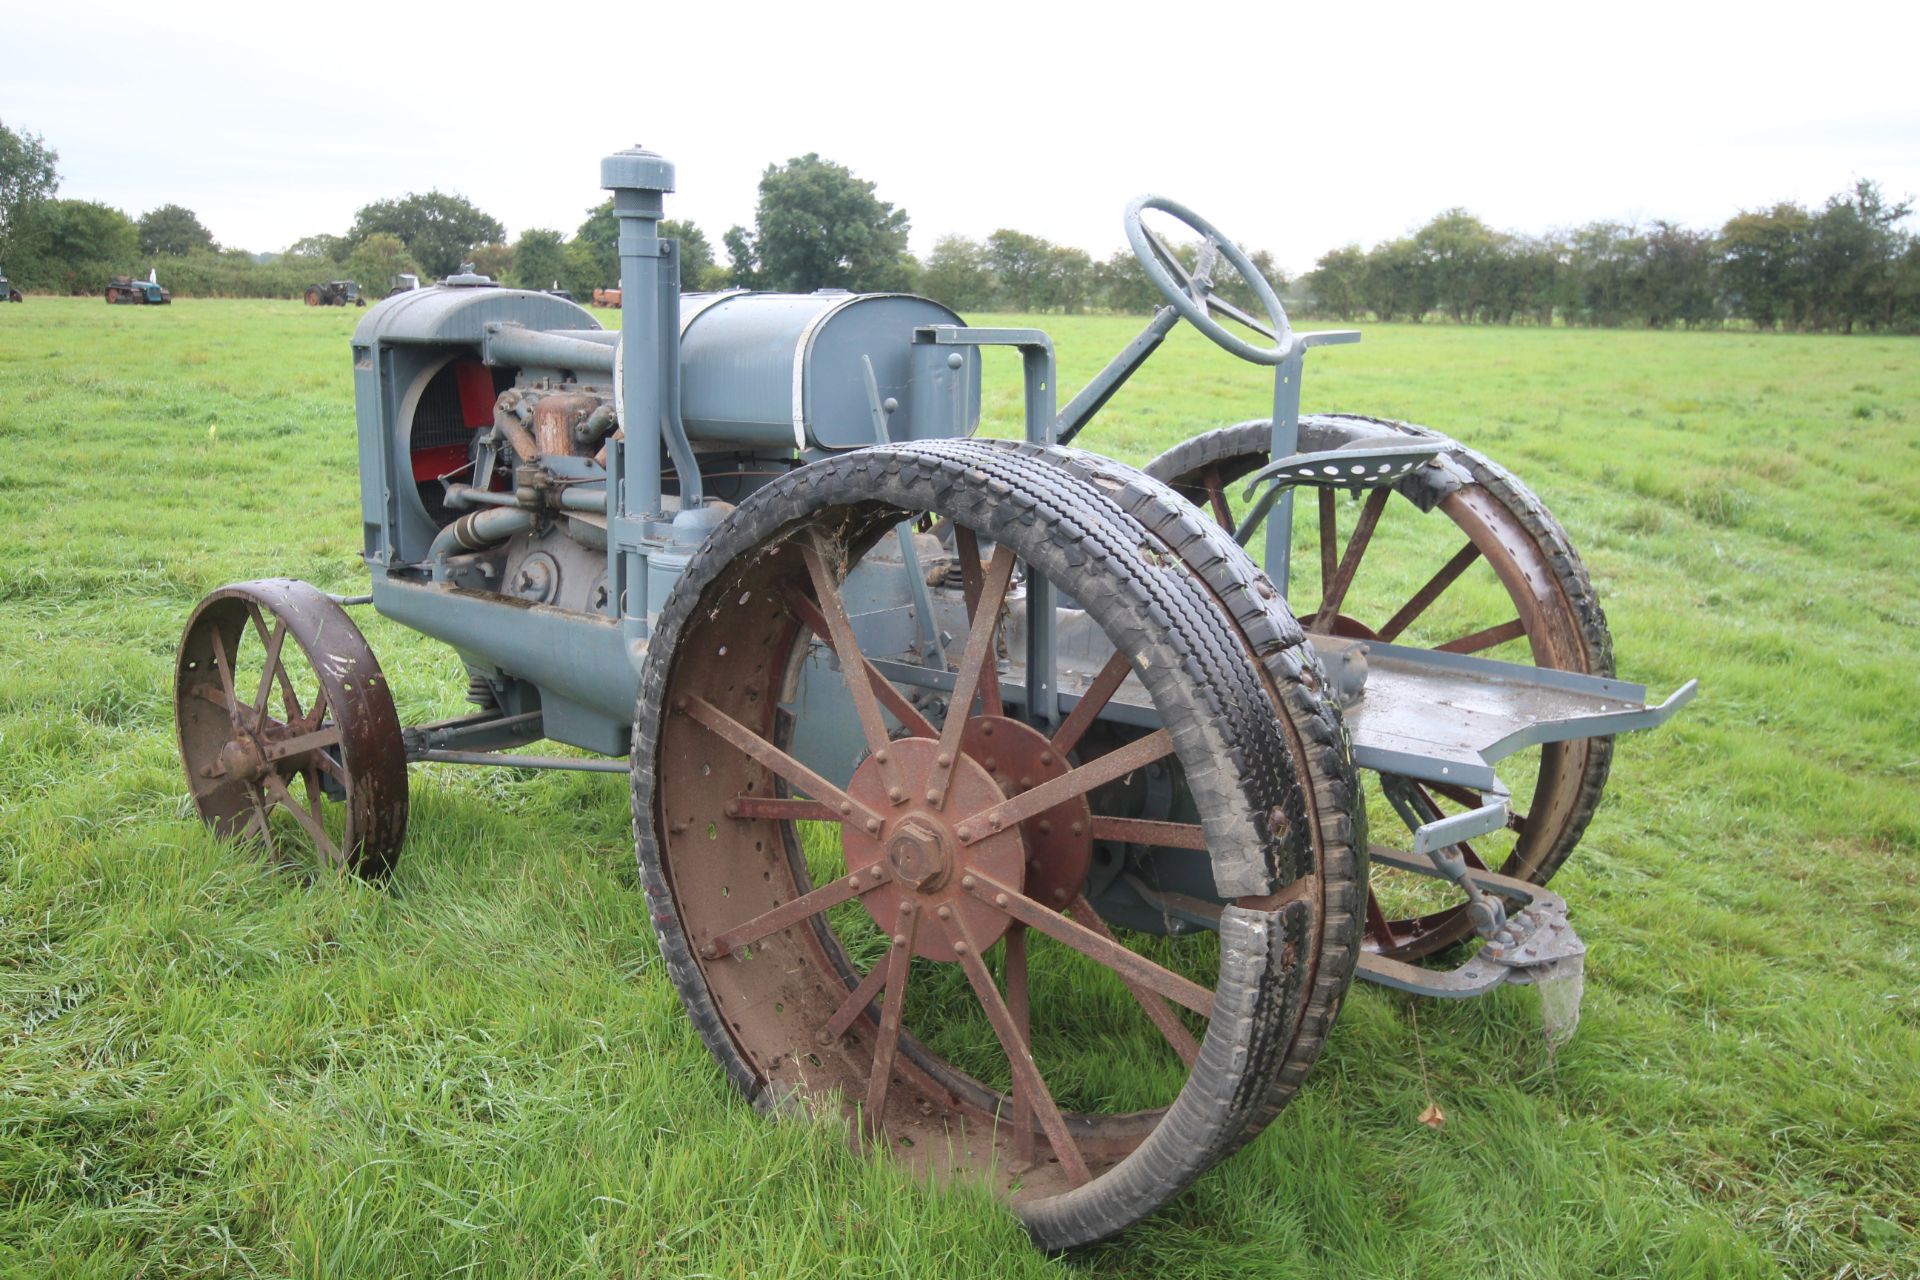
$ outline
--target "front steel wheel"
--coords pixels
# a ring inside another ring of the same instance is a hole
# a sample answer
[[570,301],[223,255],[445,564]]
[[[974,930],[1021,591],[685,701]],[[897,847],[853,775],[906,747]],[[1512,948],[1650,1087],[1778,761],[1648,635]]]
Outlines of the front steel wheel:
[[[847,1108],[867,1142],[935,1175],[983,1179],[1007,1198],[1042,1247],[1064,1248],[1113,1234],[1164,1204],[1279,1110],[1317,1054],[1345,984],[1314,981],[1324,952],[1357,947],[1359,917],[1324,905],[1358,899],[1352,827],[1340,803],[1352,784],[1333,713],[1316,706],[1282,726],[1232,619],[1134,520],[1092,487],[1044,461],[948,444],[872,449],[809,466],[755,494],[694,558],[662,612],[636,716],[633,817],[642,872],[668,967],[704,1040],[747,1095],[765,1108]],[[1226,905],[1216,933],[1163,937],[1116,932],[1089,906],[1085,892],[1093,840],[1137,835],[1113,795],[1156,763],[1184,778],[1199,820],[1158,836],[1208,850]],[[899,654],[879,641],[888,619],[861,604],[867,561],[900,524],[939,522],[952,532],[967,609],[943,697],[886,676]],[[1052,585],[1062,628],[1093,627],[1113,655],[1060,724],[1029,722],[1005,655],[1042,583]],[[813,647],[829,650],[844,682],[850,778],[841,786],[799,759],[821,703],[795,694]],[[1132,724],[1099,716],[1126,704]]]
[[255,839],[269,849],[310,847],[322,863],[371,877],[387,873],[398,856],[408,821],[408,787],[404,748],[398,717],[383,674],[359,630],[336,601],[304,582],[279,578],[225,586],[201,601],[188,625],[177,656],[175,706],[179,747],[191,794],[200,816],[222,837]]

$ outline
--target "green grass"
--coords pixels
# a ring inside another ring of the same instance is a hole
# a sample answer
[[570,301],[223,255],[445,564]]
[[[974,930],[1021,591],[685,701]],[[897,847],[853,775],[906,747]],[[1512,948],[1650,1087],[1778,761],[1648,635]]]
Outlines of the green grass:
[[[1421,420],[1486,450],[1526,479],[1569,528],[1605,598],[1624,675],[1663,690],[1698,674],[1703,697],[1666,731],[1622,741],[1607,802],[1560,880],[1591,950],[1581,1031],[1556,1057],[1542,1047],[1531,991],[1444,1006],[1359,987],[1299,1101],[1258,1142],[1118,1243],[1059,1261],[1033,1255],[1009,1215],[984,1196],[858,1160],[830,1128],[764,1122],[735,1097],[686,1024],[659,963],[635,881],[621,780],[429,767],[415,772],[412,836],[387,885],[298,878],[211,839],[190,814],[171,737],[170,662],[184,618],[201,594],[229,580],[286,573],[341,591],[362,583],[347,335],[359,314],[274,303],[184,302],[162,311],[38,299],[0,312],[0,1272],[27,1275],[480,1275],[1795,1276],[1920,1276],[1920,344],[1906,340],[1373,326],[1362,346],[1312,356],[1305,402]],[[1080,442],[1138,463],[1188,433],[1265,412],[1262,375],[1180,333]],[[458,711],[464,684],[452,653],[374,618],[366,624],[407,720]],[[1125,320],[1050,318],[1068,391],[1134,329]],[[1004,432],[1019,406],[1010,361],[996,366],[991,411]],[[1437,1133],[1415,1122],[1430,1097],[1450,1118]]]

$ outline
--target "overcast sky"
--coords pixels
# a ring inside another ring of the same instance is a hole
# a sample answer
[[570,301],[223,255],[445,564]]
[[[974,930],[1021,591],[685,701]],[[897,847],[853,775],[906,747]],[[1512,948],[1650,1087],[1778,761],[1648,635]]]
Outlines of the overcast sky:
[[1121,207],[1140,191],[1174,195],[1295,272],[1333,246],[1401,235],[1444,207],[1462,204],[1498,227],[1531,232],[1603,218],[1668,218],[1713,227],[1737,210],[1789,199],[1815,204],[1860,176],[1879,179],[1894,197],[1920,193],[1920,5],[1530,4],[1513,6],[1256,3],[779,3],[412,5],[403,3],[87,4],[10,0],[0,50],[0,121],[42,135],[60,153],[61,193],[139,212],[170,201],[191,207],[224,245],[274,251],[307,233],[343,231],[364,202],[436,187],[465,195],[517,232],[540,225],[571,232],[598,199],[598,157],[638,140],[677,163],[670,215],[695,220],[716,244],[729,224],[749,223],[763,167],[811,150],[848,166],[912,216],[912,248],[923,255],[940,234],[1011,226],[1105,256],[1121,246]]

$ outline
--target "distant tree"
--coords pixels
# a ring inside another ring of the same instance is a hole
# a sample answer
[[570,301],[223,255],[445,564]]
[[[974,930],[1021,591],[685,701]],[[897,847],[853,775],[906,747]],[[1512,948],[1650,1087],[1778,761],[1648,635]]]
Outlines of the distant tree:
[[733,225],[723,235],[723,246],[729,258],[728,283],[733,287],[753,289],[761,287],[757,250],[752,232],[740,225]]
[[304,237],[289,244],[283,256],[290,260],[324,263],[340,263],[351,249],[345,237],[321,233]]
[[[875,183],[856,178],[848,168],[811,153],[767,168],[760,181],[755,230],[749,242],[751,269],[770,288],[797,291],[838,286],[859,291],[899,289],[911,278],[913,269],[906,248],[909,225],[908,214],[875,196]],[[729,232],[729,252],[735,247]]]
[[1567,308],[1569,322],[1603,326],[1618,326],[1631,319],[1639,309],[1638,278],[1645,253],[1645,242],[1633,226],[1598,220],[1572,232],[1569,244],[1569,271],[1572,279]]
[[659,223],[658,234],[663,238],[671,238],[679,242],[681,290],[685,292],[696,292],[713,286],[716,282],[711,279],[715,270],[715,259],[712,246],[704,234],[690,221],[667,219]]
[[566,270],[564,237],[557,230],[537,229],[525,230],[512,245],[512,265],[508,277],[517,287],[542,290],[552,287]]
[[356,281],[364,291],[375,297],[381,296],[392,286],[395,277],[404,274],[420,275],[420,269],[397,236],[385,233],[371,234],[354,248],[341,268],[345,277]]
[[1716,257],[1713,234],[1694,230],[1663,220],[1656,220],[1643,238],[1643,259],[1634,281],[1641,316],[1649,327],[1662,328],[1677,324],[1696,328],[1718,319],[1714,274]]
[[477,245],[503,240],[504,226],[460,195],[435,191],[423,195],[410,193],[400,199],[375,202],[359,209],[347,238],[356,246],[374,233],[395,235],[429,276],[439,277],[454,273]]
[[507,281],[513,274],[514,252],[512,247],[498,242],[476,245],[468,254],[466,260],[472,263],[477,274],[485,275],[496,281]]
[[1077,247],[1065,246],[1050,246],[1047,261],[1049,287],[1046,302],[1049,307],[1058,307],[1064,314],[1079,314],[1088,302],[1094,284],[1094,264],[1089,254]]
[[1001,303],[1010,309],[1031,312],[1044,309],[1052,301],[1052,245],[1043,238],[1002,227],[990,234],[986,242],[986,257],[994,278]]
[[930,297],[960,311],[984,309],[994,305],[995,281],[985,248],[980,242],[964,236],[949,234],[938,239],[927,259],[921,276],[920,287]]
[[37,286],[70,293],[89,293],[103,287],[112,275],[130,273],[138,259],[138,235],[136,225],[122,211],[96,202],[73,200],[43,200],[34,205],[25,237],[31,247],[21,276]]
[[[1257,301],[1251,288],[1231,264],[1222,259],[1213,270],[1213,293],[1258,317],[1265,308]],[[1248,252],[1249,261],[1272,286],[1277,294],[1283,294],[1290,282],[1286,274],[1276,266],[1269,250],[1261,249]]]
[[1165,303],[1162,296],[1149,279],[1133,253],[1126,248],[1116,252],[1096,269],[1097,286],[1103,305],[1110,310],[1125,314],[1150,314]]
[[1356,243],[1330,251],[1319,258],[1313,271],[1306,276],[1303,282],[1314,301],[1315,308],[1334,318],[1347,319],[1359,316],[1365,310],[1363,291],[1367,267],[1366,254]]
[[1564,243],[1553,237],[1513,240],[1510,249],[1511,293],[1515,309],[1538,325],[1551,326],[1557,309],[1563,305],[1570,277],[1566,268],[1567,250]]
[[1467,211],[1456,206],[1437,215],[1413,234],[1412,246],[1420,259],[1436,306],[1457,322],[1480,318],[1491,308],[1496,308],[1496,274],[1505,250],[1504,238]]
[[1812,310],[1816,324],[1850,333],[1857,327],[1881,327],[1890,319],[1890,269],[1906,245],[1897,228],[1912,210],[1910,202],[1889,202],[1872,180],[1859,180],[1851,191],[1831,197],[1812,221],[1808,261]]
[[212,251],[218,248],[211,233],[199,220],[194,212],[178,204],[167,204],[151,210],[142,216],[138,224],[140,253],[147,256],[181,256],[198,251]]
[[1366,269],[1362,282],[1362,297],[1368,308],[1382,321],[1404,318],[1417,323],[1435,306],[1435,292],[1428,260],[1410,238],[1379,244],[1367,254]]
[[1920,330],[1920,238],[1910,236],[1901,255],[1892,266],[1889,273],[1889,292],[1893,327],[1910,333]]
[[592,247],[577,236],[566,244],[564,254],[564,270],[559,278],[563,287],[569,290],[577,301],[588,302],[594,289],[608,286],[608,278],[602,275]]
[[1762,330],[1801,324],[1807,308],[1811,215],[1797,203],[1782,202],[1767,210],[1741,212],[1723,224],[1719,239],[1719,274],[1722,291],[1730,310],[1749,319]]
[[618,245],[618,221],[613,210],[613,200],[610,196],[589,211],[587,217],[577,230],[575,242],[583,245],[590,254],[597,283],[592,287],[612,287],[618,284],[620,276]]
[[57,152],[45,146],[42,136],[21,131],[17,133],[0,121],[0,265],[4,265],[21,245],[21,237],[32,208],[40,202],[51,198],[58,189]]

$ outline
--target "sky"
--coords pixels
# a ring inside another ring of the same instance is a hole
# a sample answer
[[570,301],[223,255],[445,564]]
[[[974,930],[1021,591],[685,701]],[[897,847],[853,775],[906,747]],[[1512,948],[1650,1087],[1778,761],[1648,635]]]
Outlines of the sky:
[[912,217],[911,247],[923,256],[940,235],[1013,227],[1105,257],[1121,247],[1124,204],[1144,191],[1173,196],[1294,273],[1331,248],[1401,236],[1444,208],[1462,205],[1499,228],[1531,233],[1593,221],[1663,218],[1713,228],[1737,211],[1789,199],[1815,205],[1865,176],[1896,197],[1920,194],[1920,5],[1356,4],[897,3],[469,4],[49,4],[10,0],[0,61],[0,120],[58,149],[62,197],[99,200],[138,214],[166,202],[193,208],[223,245],[272,252],[307,234],[345,231],[361,204],[432,188],[462,193],[508,226],[574,229],[598,200],[598,159],[638,141],[677,164],[668,215],[697,222],[716,246],[728,225],[751,224],[757,181],[766,166],[812,150],[849,167]]

